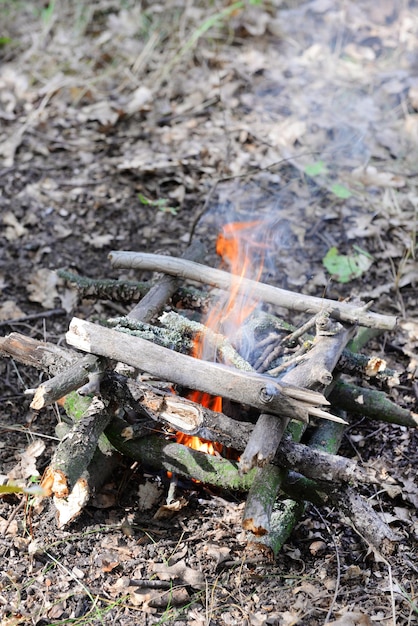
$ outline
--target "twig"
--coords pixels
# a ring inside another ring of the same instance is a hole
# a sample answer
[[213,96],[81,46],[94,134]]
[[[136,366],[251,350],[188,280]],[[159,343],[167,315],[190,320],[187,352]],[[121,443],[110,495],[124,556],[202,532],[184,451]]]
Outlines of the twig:
[[395,317],[382,315],[369,312],[364,306],[360,307],[344,303],[291,292],[251,280],[242,278],[214,268],[177,258],[151,254],[119,251],[112,251],[109,256],[111,262],[114,267],[158,271],[179,277],[206,283],[216,287],[228,290],[233,286],[238,288],[239,292],[250,293],[252,297],[260,299],[261,301],[290,309],[313,314],[323,311],[328,312],[333,318],[363,326],[393,330],[397,322]]
[[42,319],[57,316],[63,316],[67,314],[66,310],[62,308],[55,309],[44,311],[12,319],[0,321],[0,327],[5,326],[11,326],[19,324],[38,319]]

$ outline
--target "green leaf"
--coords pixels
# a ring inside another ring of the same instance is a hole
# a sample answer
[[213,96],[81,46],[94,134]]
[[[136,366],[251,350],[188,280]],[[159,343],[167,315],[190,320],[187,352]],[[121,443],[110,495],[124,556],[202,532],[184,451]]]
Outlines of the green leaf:
[[0,485],[0,495],[15,494],[20,493],[28,495],[35,495],[42,496],[46,495],[44,489],[38,485],[35,485],[31,487],[21,487],[17,485],[13,484],[6,485]]
[[305,174],[311,177],[313,177],[317,176],[321,174],[326,174],[327,172],[326,164],[322,161],[318,161],[316,162],[305,166],[304,170]]
[[72,391],[65,396],[64,405],[64,409],[69,417],[78,422],[86,412],[90,405],[92,400],[91,396],[82,396],[77,393],[77,391]]
[[350,190],[342,184],[337,183],[332,185],[331,190],[336,196],[342,199],[346,199],[352,196],[352,194]]
[[336,247],[332,247],[327,253],[323,259],[323,263],[328,272],[340,283],[346,283],[362,275],[369,269],[373,262],[373,256],[357,247],[355,251],[350,255],[341,255]]
[[150,205],[151,203],[152,202],[141,193],[138,193],[138,198],[141,203],[141,204],[146,205]]

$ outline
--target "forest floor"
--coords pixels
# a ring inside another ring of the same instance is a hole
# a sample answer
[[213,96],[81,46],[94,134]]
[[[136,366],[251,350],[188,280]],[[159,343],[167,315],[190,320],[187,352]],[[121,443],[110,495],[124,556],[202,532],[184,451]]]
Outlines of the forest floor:
[[[294,291],[333,299],[356,298],[373,302],[371,310],[399,317],[399,328],[375,339],[366,351],[385,359],[400,375],[401,383],[391,390],[393,400],[417,412],[416,349],[418,341],[416,237],[418,198],[418,4],[413,0],[338,0],[233,2],[80,0],[57,2],[0,0],[0,285],[0,322],[2,335],[14,331],[61,344],[73,315],[92,320],[128,310],[106,301],[83,301],[54,272],[63,267],[92,278],[149,279],[152,275],[112,270],[107,257],[111,249],[182,254],[192,237],[201,236],[208,247],[207,264],[216,266],[215,240],[222,225],[233,220],[258,220],[266,231],[268,266],[263,280]],[[309,507],[276,560],[246,558],[247,537],[241,527],[242,497],[197,487],[184,489],[188,505],[168,522],[153,519],[168,486],[127,460],[71,527],[57,530],[51,509],[32,516],[25,500],[13,495],[0,499],[0,613],[3,626],[22,624],[217,625],[406,625],[418,623],[416,541],[418,537],[417,431],[351,416],[341,452],[364,463],[378,459],[404,488],[398,496],[366,487],[363,494],[404,539],[396,555],[380,560],[335,509]],[[26,390],[35,388],[41,379],[38,372],[3,358],[0,362],[0,472],[4,479],[27,480],[39,477],[56,447],[55,428],[62,409],[52,407],[34,415]],[[136,588],[131,580],[172,577],[176,565],[175,593]],[[145,484],[153,485],[155,498],[145,511],[139,495]],[[323,261],[330,250],[338,257],[332,277]]]

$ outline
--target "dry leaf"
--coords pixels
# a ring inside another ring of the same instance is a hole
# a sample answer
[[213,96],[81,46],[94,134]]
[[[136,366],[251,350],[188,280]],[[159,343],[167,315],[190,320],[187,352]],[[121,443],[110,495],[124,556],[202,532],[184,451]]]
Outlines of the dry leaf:
[[25,313],[19,308],[15,302],[11,300],[7,300],[0,305],[0,321],[17,319],[25,316]]
[[130,99],[126,105],[125,108],[126,113],[130,114],[130,115],[142,110],[143,110],[144,106],[150,102],[152,98],[152,91],[144,85],[142,85],[134,91],[131,95]]
[[360,612],[348,612],[343,615],[338,619],[334,621],[328,623],[328,626],[374,626],[369,616]]
[[154,482],[147,480],[145,483],[140,485],[138,489],[138,506],[140,510],[145,511],[152,509],[157,503],[161,497],[162,489]]
[[87,234],[83,236],[83,242],[87,243],[95,248],[99,249],[110,244],[114,238],[114,234],[94,235]]
[[5,236],[8,241],[13,241],[27,234],[27,229],[19,222],[14,214],[10,211],[3,214],[3,222],[7,227],[5,231]]
[[401,188],[406,185],[405,178],[390,172],[379,171],[374,166],[370,166],[358,168],[352,171],[352,176],[366,186],[388,187]]
[[175,579],[179,580],[179,581],[196,589],[203,589],[206,583],[203,573],[187,566],[184,559],[168,567],[165,563],[154,564],[152,567],[152,571],[157,575],[160,580],[165,580],[167,581]]
[[45,451],[45,444],[43,440],[39,439],[40,440],[34,440],[24,451],[19,454],[20,459],[16,466],[12,468],[8,474],[8,479],[14,481],[23,479],[25,480],[32,477],[36,477],[40,475],[36,467],[36,459]]
[[39,303],[46,309],[54,308],[55,304],[55,299],[60,297],[56,288],[59,280],[57,274],[53,271],[46,268],[40,268],[31,274],[30,281],[27,286],[27,290],[29,293],[29,300]]

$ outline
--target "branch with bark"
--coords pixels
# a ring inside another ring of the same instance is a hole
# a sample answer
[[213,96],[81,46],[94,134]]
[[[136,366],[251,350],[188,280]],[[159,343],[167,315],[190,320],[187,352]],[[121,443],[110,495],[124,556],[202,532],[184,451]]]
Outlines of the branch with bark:
[[117,268],[159,271],[174,276],[205,283],[212,286],[227,290],[234,288],[241,292],[249,293],[261,301],[291,310],[314,314],[320,312],[326,312],[335,319],[363,326],[391,330],[395,328],[397,321],[395,317],[377,314],[368,311],[368,305],[358,306],[343,302],[339,302],[291,292],[262,283],[230,274],[226,272],[197,263],[174,257],[168,257],[154,254],[125,251],[113,251],[108,255],[113,267]]

